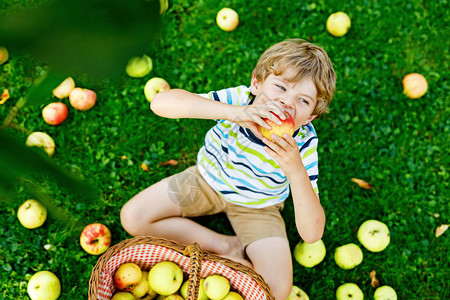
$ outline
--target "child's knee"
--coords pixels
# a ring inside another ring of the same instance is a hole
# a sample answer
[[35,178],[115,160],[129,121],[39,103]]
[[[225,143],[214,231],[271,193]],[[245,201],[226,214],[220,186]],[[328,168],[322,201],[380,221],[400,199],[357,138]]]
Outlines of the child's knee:
[[133,207],[129,205],[124,205],[126,206],[123,206],[120,212],[120,218],[122,226],[130,235],[135,236],[139,235],[138,231],[139,229],[138,223],[137,225],[136,223],[137,219],[134,212]]
[[288,298],[291,292],[292,288],[292,280],[284,280],[280,278],[279,279],[275,279],[273,282],[269,283],[269,285],[276,300],[277,299],[284,300]]

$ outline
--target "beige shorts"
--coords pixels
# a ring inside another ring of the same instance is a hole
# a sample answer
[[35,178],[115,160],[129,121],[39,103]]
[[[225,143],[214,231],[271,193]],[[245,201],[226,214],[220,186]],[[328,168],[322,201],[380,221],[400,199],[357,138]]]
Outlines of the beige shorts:
[[169,195],[173,202],[180,206],[183,217],[196,217],[224,212],[227,216],[236,234],[240,240],[244,248],[253,242],[268,237],[282,237],[287,239],[285,224],[280,212],[283,207],[283,203],[276,205],[260,209],[250,208],[232,204],[224,200],[219,194],[215,192],[203,178],[199,172],[197,166],[192,166],[183,171],[167,178],[169,185]]

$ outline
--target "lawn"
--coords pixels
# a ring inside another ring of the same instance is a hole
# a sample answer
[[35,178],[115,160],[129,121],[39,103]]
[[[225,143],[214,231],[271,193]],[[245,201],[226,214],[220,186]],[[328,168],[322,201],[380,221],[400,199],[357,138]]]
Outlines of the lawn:
[[[91,271],[99,257],[85,253],[78,242],[82,227],[96,221],[110,227],[114,244],[130,237],[120,225],[119,210],[134,195],[151,184],[193,165],[207,130],[215,124],[213,120],[164,119],[153,114],[143,92],[144,85],[151,77],[163,77],[173,87],[201,93],[249,83],[251,71],[263,51],[272,44],[288,38],[302,38],[322,46],[329,54],[337,75],[336,93],[330,106],[330,113],[313,122],[319,137],[319,194],[327,217],[323,240],[328,251],[325,259],[313,268],[305,268],[294,261],[294,284],[302,288],[313,299],[334,299],[336,289],[345,282],[355,282],[363,291],[366,299],[373,299],[374,290],[369,274],[375,269],[380,285],[388,285],[396,289],[399,299],[450,299],[449,231],[437,238],[434,233],[438,226],[449,223],[450,140],[449,71],[449,4],[447,0],[427,1],[380,0],[376,1],[316,1],[170,0],[156,43],[145,53],[153,59],[153,71],[143,78],[130,78],[123,70],[101,79],[79,74],[72,74],[78,86],[94,90],[98,97],[97,104],[89,111],[77,111],[70,106],[68,99],[61,100],[69,106],[69,117],[59,126],[46,125],[40,113],[44,105],[58,101],[50,92],[40,104],[23,106],[14,119],[14,125],[1,130],[23,143],[32,131],[44,131],[55,139],[56,151],[51,160],[63,168],[82,175],[95,189],[98,196],[93,202],[57,183],[51,175],[27,176],[15,186],[16,197],[11,201],[3,201],[0,220],[0,299],[28,299],[27,282],[36,271],[49,270],[58,275],[62,285],[61,299],[86,299]],[[48,67],[31,56],[10,51],[10,59],[0,66],[0,92],[7,88],[11,96],[0,108],[1,124],[20,98],[24,97],[35,79]],[[36,189],[41,190],[71,218],[50,214],[42,227],[31,230],[22,227],[17,218],[18,206],[27,199],[36,198]],[[384,251],[375,254],[363,248],[356,236],[357,228],[367,219],[378,219],[390,228],[391,242]],[[362,247],[364,262],[352,270],[342,270],[336,264],[332,255],[336,247],[352,242]],[[413,100],[403,95],[402,78],[412,72],[422,73],[428,81],[428,91],[423,97]],[[345,11],[352,19],[352,28],[343,38],[332,37],[325,28],[327,17],[335,11]],[[239,13],[240,23],[236,30],[224,33],[215,23],[215,17],[220,7],[231,7]],[[283,211],[291,249],[300,241],[294,222],[292,199],[288,197]],[[232,234],[232,229],[224,215],[196,219],[201,223],[223,233]],[[37,0],[1,1],[0,8],[4,16],[14,6],[40,4]],[[372,189],[361,189],[351,178],[363,179],[373,185]],[[177,160],[177,165],[163,164],[170,159]],[[148,172],[141,168],[142,162],[148,166]]]

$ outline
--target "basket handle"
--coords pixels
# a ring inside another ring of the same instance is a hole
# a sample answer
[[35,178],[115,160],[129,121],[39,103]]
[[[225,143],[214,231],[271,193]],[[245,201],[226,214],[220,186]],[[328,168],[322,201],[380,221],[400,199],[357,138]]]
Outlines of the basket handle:
[[198,243],[194,243],[186,247],[183,254],[186,256],[190,256],[190,266],[187,291],[186,300],[194,300],[198,299],[198,295],[199,291],[200,283],[201,263],[203,258],[203,253]]

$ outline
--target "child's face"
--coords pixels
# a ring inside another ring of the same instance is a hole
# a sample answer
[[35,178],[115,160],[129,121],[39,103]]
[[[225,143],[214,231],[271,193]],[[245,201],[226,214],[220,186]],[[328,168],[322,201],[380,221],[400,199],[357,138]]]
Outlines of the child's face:
[[281,105],[283,109],[289,113],[294,117],[296,130],[297,129],[310,122],[317,116],[312,114],[317,101],[317,90],[312,80],[308,78],[305,78],[298,82],[289,82],[283,78],[283,75],[277,76],[271,73],[262,83],[256,80],[255,76],[252,77],[251,86],[251,91],[256,97],[254,103],[259,105],[273,101],[274,101]]

